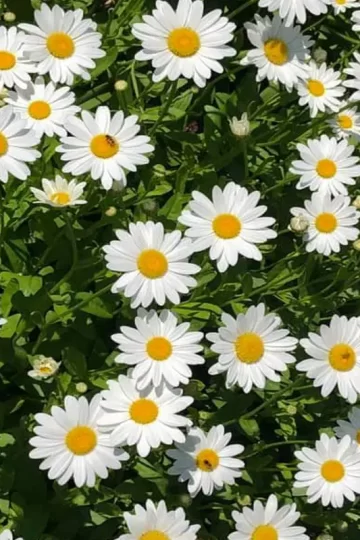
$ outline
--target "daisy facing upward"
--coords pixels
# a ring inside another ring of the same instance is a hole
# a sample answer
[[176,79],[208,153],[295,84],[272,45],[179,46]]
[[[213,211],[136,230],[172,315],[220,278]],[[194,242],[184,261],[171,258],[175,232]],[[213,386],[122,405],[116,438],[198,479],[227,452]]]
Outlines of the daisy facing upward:
[[270,12],[279,11],[280,18],[285,20],[285,26],[290,26],[294,23],[295,19],[302,24],[306,23],[307,13],[308,12],[314,15],[318,15],[326,13],[328,0],[259,0],[259,7],[268,8]]

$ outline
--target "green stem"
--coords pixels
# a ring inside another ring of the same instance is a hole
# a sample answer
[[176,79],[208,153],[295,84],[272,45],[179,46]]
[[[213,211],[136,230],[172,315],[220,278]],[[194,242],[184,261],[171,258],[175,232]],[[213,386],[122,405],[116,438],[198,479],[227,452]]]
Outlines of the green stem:
[[240,13],[252,5],[258,2],[256,1],[258,0],[248,0],[248,1],[244,3],[244,4],[237,8],[232,12],[228,15],[228,19],[232,19],[233,18]]
[[72,250],[72,264],[70,269],[60,281],[50,290],[50,294],[54,294],[54,292],[58,290],[65,282],[69,281],[71,277],[76,269],[78,262],[78,252],[76,240],[73,228],[71,222],[67,213],[64,213],[65,220],[66,226],[68,232]]
[[0,263],[1,261],[1,254],[4,242],[5,236],[5,211],[2,192],[2,188],[0,188]]
[[173,82],[172,81],[169,91],[168,90],[168,95],[164,105],[160,113],[159,117],[155,123],[152,127],[149,132],[149,136],[151,137],[155,132],[158,127],[169,110],[175,96],[177,88],[177,80]]
[[264,445],[263,447],[256,451],[250,454],[242,456],[246,459],[250,458],[264,451],[269,449],[274,448],[281,446],[299,444],[306,444],[313,443],[313,441],[309,440],[291,440],[287,441],[281,441]]

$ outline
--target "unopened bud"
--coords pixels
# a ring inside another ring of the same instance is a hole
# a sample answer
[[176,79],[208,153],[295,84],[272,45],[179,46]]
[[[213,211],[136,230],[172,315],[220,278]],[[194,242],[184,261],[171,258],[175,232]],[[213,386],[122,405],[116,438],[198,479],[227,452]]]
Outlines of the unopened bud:
[[296,234],[301,234],[305,232],[306,232],[310,225],[309,221],[306,216],[300,214],[300,215],[292,217],[290,221],[289,228],[290,230]]
[[128,85],[127,81],[123,80],[117,80],[114,85],[114,87],[117,92],[121,92],[125,91],[128,87]]
[[76,388],[77,392],[81,393],[82,394],[87,392],[88,388],[85,382],[80,382],[76,384]]
[[142,207],[145,213],[146,212],[148,214],[154,214],[158,212],[159,206],[156,200],[152,199],[147,199],[142,203]]
[[3,16],[4,21],[10,23],[14,22],[16,19],[16,14],[12,12],[9,11],[4,13]]
[[248,495],[242,495],[238,497],[238,501],[241,506],[247,506],[251,505],[251,497]]
[[349,526],[347,522],[345,521],[339,521],[336,525],[336,529],[340,532],[344,532],[348,530],[348,526]]
[[182,507],[186,507],[185,508],[190,506],[192,502],[192,500],[191,496],[185,493],[184,493],[180,495],[180,503]]
[[329,534],[325,533],[322,533],[324,534],[320,534],[317,538],[316,536],[316,540],[334,540],[333,536]]
[[313,59],[314,59],[316,63],[321,64],[327,61],[327,51],[321,48],[322,47],[317,47],[313,53]]
[[356,240],[353,243],[353,247],[356,251],[360,251],[360,238]]
[[292,416],[296,415],[297,414],[297,410],[296,406],[292,405],[289,405],[287,408],[287,413]]
[[117,211],[117,210],[114,206],[110,206],[105,212],[106,216],[110,217],[114,217],[116,215]]
[[246,137],[250,132],[250,123],[249,123],[247,114],[246,112],[242,114],[241,119],[236,119],[238,118],[234,117],[230,120],[229,121],[230,128],[234,136],[241,138]]
[[356,209],[360,209],[360,195],[358,195],[352,202],[352,207],[353,205]]

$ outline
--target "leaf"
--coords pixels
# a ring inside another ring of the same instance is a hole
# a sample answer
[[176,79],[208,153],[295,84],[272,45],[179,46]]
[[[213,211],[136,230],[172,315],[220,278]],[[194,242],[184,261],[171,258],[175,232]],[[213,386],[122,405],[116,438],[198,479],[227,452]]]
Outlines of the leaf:
[[[117,46],[107,50],[106,54],[104,57],[97,61],[96,66],[91,72],[91,76],[93,80],[95,79],[101,74],[114,64],[117,58],[118,52]],[[96,89],[94,89],[94,94],[96,91]]]
[[252,438],[254,438],[258,436],[260,432],[260,429],[258,424],[256,420],[251,418],[241,417],[239,421],[239,424],[246,434]]
[[5,433],[1,433],[0,436],[0,447],[2,448],[7,446],[12,445],[15,443],[15,439],[11,434]]
[[74,347],[71,346],[64,349],[63,358],[64,363],[70,374],[77,376],[81,380],[87,380],[87,363],[84,354]]

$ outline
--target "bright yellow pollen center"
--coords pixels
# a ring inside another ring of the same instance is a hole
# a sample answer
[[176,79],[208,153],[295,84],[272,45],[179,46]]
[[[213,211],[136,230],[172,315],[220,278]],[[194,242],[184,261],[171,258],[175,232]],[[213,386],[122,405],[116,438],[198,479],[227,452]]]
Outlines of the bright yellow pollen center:
[[148,249],[141,252],[137,260],[138,271],[139,270],[141,274],[150,279],[156,279],[161,277],[165,275],[168,269],[168,262],[166,258],[160,251],[153,249]]
[[190,57],[196,54],[200,48],[201,45],[200,40],[198,33],[190,28],[184,27],[180,27],[182,28],[177,28],[171,31],[167,39],[168,46],[171,52],[175,55],[183,58]]
[[158,416],[159,410],[157,405],[152,400],[144,398],[140,398],[132,403],[129,411],[131,419],[135,422],[139,424],[149,424],[155,421]]
[[15,65],[16,63],[16,59],[15,55],[7,51],[0,51],[0,70],[8,70],[12,69]]
[[168,359],[172,353],[172,346],[171,342],[167,339],[162,337],[152,337],[147,343],[146,347],[147,353],[153,360],[158,361],[163,361]]
[[46,44],[48,50],[51,55],[59,59],[65,59],[70,57],[74,54],[75,50],[75,45],[73,40],[68,34],[61,32],[54,32],[48,36]]
[[325,92],[325,88],[322,82],[317,80],[309,80],[307,86],[310,93],[311,94],[316,97],[320,97],[323,96]]
[[239,219],[235,216],[231,214],[220,214],[213,220],[212,225],[214,233],[220,238],[225,239],[230,239],[234,238],[238,236],[241,230],[241,223]]
[[323,178],[327,178],[325,179],[331,178],[335,175],[337,171],[337,167],[335,163],[331,160],[327,159],[321,159],[323,160],[319,160],[316,167],[316,172]]
[[51,371],[53,371],[51,367],[47,366],[41,366],[39,369],[40,372],[43,373],[48,374],[53,372]]
[[65,443],[68,448],[73,454],[78,455],[85,455],[91,452],[96,446],[97,442],[97,438],[96,434],[93,429],[86,426],[77,426],[72,429],[68,432],[66,436]]
[[204,449],[197,454],[196,461],[196,466],[203,471],[208,472],[212,472],[218,467],[219,463],[219,457],[217,453],[211,449]]
[[355,438],[358,444],[360,445],[360,430],[358,430]]
[[347,115],[339,115],[338,118],[338,122],[339,126],[343,129],[351,129],[353,126],[353,121],[351,117]]
[[0,134],[0,156],[2,156],[6,154],[8,150],[8,141],[6,137],[1,133]]
[[256,528],[252,534],[251,539],[252,540],[278,540],[278,534],[276,530],[273,526],[269,525],[261,525],[257,527]]
[[326,481],[333,483],[340,481],[345,475],[345,471],[344,467],[340,461],[336,460],[329,460],[324,462],[321,468],[321,474]]
[[288,47],[285,42],[279,39],[270,39],[264,43],[264,52],[267,59],[272,63],[280,66],[285,64],[288,60],[289,55],[288,52]]
[[264,353],[264,345],[263,341],[257,334],[250,332],[241,335],[236,339],[235,344],[235,351],[238,358],[241,362],[248,364],[252,364],[258,362],[262,357]]
[[355,352],[352,347],[344,343],[340,343],[332,347],[329,352],[329,357],[328,357],[330,365],[337,371],[346,372],[352,370],[356,362],[356,356]]
[[315,221],[315,226],[318,231],[322,233],[331,233],[336,229],[337,225],[337,220],[335,216],[333,214],[329,213],[323,213],[318,215]]
[[38,120],[42,120],[47,118],[50,116],[51,112],[51,108],[48,103],[44,101],[38,100],[39,101],[34,101],[30,104],[28,108],[28,112],[31,118]]
[[99,158],[106,159],[110,158],[117,154],[119,150],[119,144],[115,138],[109,135],[104,134],[100,134],[93,137],[91,141],[90,146],[91,151],[95,156]]
[[157,530],[153,530],[142,534],[139,540],[170,540],[170,537],[164,533],[161,532]]
[[55,193],[54,193],[50,196],[50,200],[55,203],[61,205],[66,205],[70,202],[71,198],[68,192],[57,192]]
[[342,5],[346,4],[347,0],[335,0],[338,5]]

